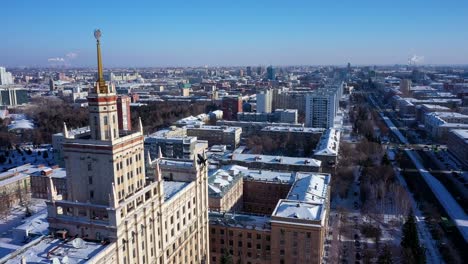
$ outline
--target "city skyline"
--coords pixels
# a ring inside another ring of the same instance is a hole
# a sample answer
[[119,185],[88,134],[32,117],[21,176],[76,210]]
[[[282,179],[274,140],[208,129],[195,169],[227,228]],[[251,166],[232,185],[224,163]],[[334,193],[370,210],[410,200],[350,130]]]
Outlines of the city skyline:
[[423,1],[379,3],[364,0],[350,3],[325,3],[321,1],[297,1],[287,6],[278,1],[219,3],[212,1],[157,3],[135,3],[131,5],[126,2],[100,3],[85,1],[71,4],[54,1],[39,4],[33,1],[9,2],[4,4],[5,12],[3,22],[7,25],[4,29],[4,36],[8,36],[7,41],[0,42],[0,64],[10,67],[25,66],[54,66],[91,67],[94,61],[93,51],[87,44],[91,37],[88,32],[100,27],[106,37],[103,44],[106,48],[103,58],[110,67],[218,66],[273,65],[343,65],[350,61],[353,65],[383,65],[406,64],[411,57],[419,64],[467,64],[468,36],[460,33],[468,22],[467,16],[468,4],[460,1]]

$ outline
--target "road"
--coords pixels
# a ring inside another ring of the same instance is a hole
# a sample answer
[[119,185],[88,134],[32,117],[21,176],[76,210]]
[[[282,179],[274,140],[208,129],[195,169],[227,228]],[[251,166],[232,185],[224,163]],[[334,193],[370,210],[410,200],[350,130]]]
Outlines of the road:
[[[404,149],[405,152],[411,160],[422,177],[446,212],[454,223],[466,242],[468,242],[468,217],[465,212],[451,194],[440,181],[437,180],[422,164],[421,159],[417,153],[410,149]],[[401,133],[397,127],[393,123],[393,122],[380,111],[380,115],[392,133],[399,139],[402,144],[406,145],[410,142]],[[373,105],[379,109],[381,109],[372,98],[368,97]]]
[[405,179],[402,177],[400,172],[401,170],[397,165],[395,161],[392,164],[394,168],[395,174],[398,180],[403,187],[410,193],[409,197],[410,197],[412,209],[415,215],[417,224],[419,237],[426,250],[426,259],[427,263],[432,263],[434,264],[443,263],[440,253],[433,239],[425,222],[422,214],[418,207],[416,202],[406,183]]

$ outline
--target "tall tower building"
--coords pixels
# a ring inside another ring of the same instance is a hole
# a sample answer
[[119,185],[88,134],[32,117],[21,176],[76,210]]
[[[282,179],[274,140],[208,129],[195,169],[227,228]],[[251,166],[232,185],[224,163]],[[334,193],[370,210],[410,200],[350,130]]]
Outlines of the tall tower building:
[[252,67],[251,66],[247,66],[246,71],[247,76],[252,76]]
[[403,95],[404,96],[408,96],[410,95],[410,91],[411,85],[412,84],[411,80],[407,79],[402,79],[400,82],[400,90]]
[[117,98],[114,87],[104,82],[100,45],[101,32],[97,29],[94,34],[97,41],[98,78],[88,97],[90,122],[90,130],[80,135],[70,135],[65,124],[63,131],[63,153],[67,175],[67,199],[63,200],[57,193],[53,182],[49,180],[47,206],[49,229],[54,236],[79,238],[91,241],[100,241],[107,247],[88,260],[93,263],[115,263],[120,264],[143,263],[204,263],[209,259],[208,246],[208,224],[207,171],[194,160],[184,160],[182,165],[172,161],[167,165],[190,167],[190,172],[179,173],[176,179],[163,179],[159,164],[163,161],[161,156],[153,162],[148,154],[149,164],[145,164],[144,141],[141,119],[137,131],[120,130],[118,125],[117,106]]
[[307,94],[305,100],[305,122],[307,127],[324,128],[329,128],[334,126],[334,120],[338,110],[339,104],[339,99],[341,98],[343,89],[343,83],[337,83],[332,85],[328,85],[325,87],[315,90],[311,93]]
[[9,85],[14,83],[12,74],[9,71],[8,73],[4,67],[0,67],[0,85]]
[[267,79],[270,80],[274,80],[276,79],[276,75],[275,70],[273,67],[274,66],[269,65],[271,66],[267,67]]
[[270,90],[266,90],[256,94],[257,102],[257,113],[271,113],[272,111],[272,106],[273,92]]

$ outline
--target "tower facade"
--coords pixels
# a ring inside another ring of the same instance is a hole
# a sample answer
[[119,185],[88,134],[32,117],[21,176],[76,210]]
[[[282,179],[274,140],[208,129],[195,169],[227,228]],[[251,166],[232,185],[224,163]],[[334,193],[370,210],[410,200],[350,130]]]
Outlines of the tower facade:
[[[114,87],[104,81],[100,47],[101,32],[97,29],[94,34],[97,40],[98,79],[88,97],[89,105],[90,127],[89,134],[78,138],[69,136],[66,125],[64,125],[63,153],[67,174],[67,186],[68,192],[66,201],[59,196],[52,181],[48,185],[48,198],[47,205],[49,228],[52,234],[62,237],[78,237],[92,241],[100,241],[107,245],[105,249],[91,259],[89,263],[116,263],[120,264],[141,263],[201,263],[208,258],[207,219],[208,204],[206,179],[208,173],[198,167],[193,167],[196,173],[178,177],[176,181],[164,180],[158,165],[160,160],[146,164],[144,156],[144,140],[141,119],[137,131],[119,130],[118,121],[116,96]],[[151,165],[154,170],[145,170],[147,165]]]

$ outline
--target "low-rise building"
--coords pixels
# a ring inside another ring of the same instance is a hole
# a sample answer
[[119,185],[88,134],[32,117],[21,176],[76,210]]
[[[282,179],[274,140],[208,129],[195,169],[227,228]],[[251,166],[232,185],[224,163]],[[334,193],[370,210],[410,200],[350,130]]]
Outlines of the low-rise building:
[[238,147],[240,143],[240,141],[242,130],[240,127],[216,126],[203,126],[186,126],[187,132],[187,136],[197,137],[199,139],[208,141],[208,146],[219,145],[227,145],[230,149],[234,149]]
[[322,162],[323,167],[334,167],[337,162],[338,158],[339,151],[340,135],[340,131],[332,128],[330,128],[324,133],[320,139],[319,143],[318,143],[314,152],[314,157]]
[[[221,263],[223,258],[228,254],[235,264],[239,262],[246,263],[321,263],[323,255],[323,248],[327,227],[329,210],[330,182],[331,175],[319,173],[260,171],[237,166],[229,166],[224,169],[233,173],[243,175],[244,181],[243,195],[244,211],[226,212],[221,213],[210,209],[209,218],[211,263]],[[251,198],[255,204],[247,205]],[[246,199],[246,195],[253,196]],[[246,188],[246,184],[251,186]]]
[[298,114],[298,109],[277,109],[272,112],[239,112],[237,115],[237,120],[247,122],[275,122],[284,123],[297,124]]
[[238,171],[232,170],[228,170],[218,169],[208,177],[208,183],[209,207],[212,211],[224,212],[230,211],[242,211],[243,203],[243,174]]
[[466,166],[468,166],[468,128],[466,129],[455,129],[450,131],[448,136],[447,145],[449,152],[452,154],[461,162]]
[[260,136],[265,135],[274,138],[281,138],[285,139],[290,137],[294,139],[307,145],[315,146],[319,140],[322,134],[326,130],[323,128],[302,127],[282,126],[267,126],[261,130],[259,134]]
[[256,169],[269,170],[292,171],[321,172],[321,161],[315,159],[300,157],[276,156],[268,155],[250,154],[238,153],[234,153],[230,160],[224,161],[227,163],[234,164],[247,167]]
[[427,113],[436,112],[449,112],[452,110],[449,108],[444,106],[432,104],[421,104],[423,105],[418,105],[416,108],[416,120],[422,123],[426,122],[425,121],[425,116]]
[[67,186],[66,171],[64,168],[60,168],[56,166],[50,168],[39,165],[40,166],[35,166],[37,170],[31,173],[30,174],[31,194],[33,198],[48,199],[48,191],[49,181],[52,180],[58,195],[61,195],[65,200],[67,196]]
[[235,121],[220,120],[216,122],[216,125],[221,126],[226,126],[241,127],[242,129],[242,137],[246,137],[257,134],[264,128],[269,126],[273,126],[280,127],[278,126],[293,127],[304,127],[304,125],[302,124],[281,123],[261,122],[236,121]]

